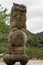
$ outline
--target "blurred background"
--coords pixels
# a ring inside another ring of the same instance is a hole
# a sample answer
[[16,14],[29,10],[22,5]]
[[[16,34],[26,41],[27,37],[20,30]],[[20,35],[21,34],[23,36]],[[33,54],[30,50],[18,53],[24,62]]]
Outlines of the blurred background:
[[27,15],[26,13],[27,19],[26,24],[27,28],[26,32],[27,36],[27,43],[25,48],[26,50],[26,54],[31,58],[43,59],[43,0],[24,0],[26,1],[22,0],[0,0],[0,54],[5,53],[5,54],[8,53],[8,49],[9,45],[8,40],[8,36],[10,28],[9,29],[10,25],[10,16],[11,8],[13,4],[13,2],[20,4],[22,4],[26,5],[27,9]]

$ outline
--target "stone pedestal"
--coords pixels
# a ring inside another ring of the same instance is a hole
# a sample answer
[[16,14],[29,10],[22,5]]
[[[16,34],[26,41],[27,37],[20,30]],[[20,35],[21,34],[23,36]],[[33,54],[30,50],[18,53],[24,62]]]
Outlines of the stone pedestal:
[[8,39],[9,43],[9,54],[7,54],[3,57],[4,61],[7,65],[12,65],[16,63],[14,62],[20,62],[22,64],[20,65],[25,65],[28,61],[29,59],[27,55],[25,53],[25,45],[27,40],[26,31],[26,6],[13,3],[13,6],[11,10],[10,24],[11,26],[10,27],[10,31]]
[[26,65],[26,63],[27,63],[29,59],[27,55],[23,54],[13,54],[15,55],[11,54],[12,55],[8,54],[6,56],[5,54],[4,60],[7,65],[12,65],[16,63],[14,62],[20,62],[21,64],[22,65]]

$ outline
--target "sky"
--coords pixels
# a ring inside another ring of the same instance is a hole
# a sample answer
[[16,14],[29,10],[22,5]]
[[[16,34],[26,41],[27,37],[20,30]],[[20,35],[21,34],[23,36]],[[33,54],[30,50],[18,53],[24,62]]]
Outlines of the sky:
[[33,33],[35,33],[43,31],[43,0],[0,0],[0,5],[1,3],[3,7],[8,9],[8,12],[11,12],[11,8],[13,4],[13,2],[16,3],[20,4],[24,4],[27,8],[27,14],[26,12],[27,16],[27,21],[26,22],[27,30],[28,30]]

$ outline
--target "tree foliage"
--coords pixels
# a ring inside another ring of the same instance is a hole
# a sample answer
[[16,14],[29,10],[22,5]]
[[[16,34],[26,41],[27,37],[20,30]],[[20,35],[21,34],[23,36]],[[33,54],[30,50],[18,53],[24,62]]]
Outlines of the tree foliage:
[[6,24],[7,17],[8,19],[9,14],[6,13],[7,11],[6,7],[5,10],[0,4],[0,53],[4,52],[8,52],[6,51],[8,47],[8,43],[7,45],[8,41],[7,39],[8,39],[9,26]]
[[5,10],[0,4],[0,32],[4,32],[7,31],[9,26],[6,24],[6,18],[10,15],[6,13],[7,11],[6,7]]
[[43,47],[43,36],[40,36],[36,34],[30,33],[32,32],[26,31],[28,32],[27,37],[28,38],[27,43],[28,48],[30,45],[30,47],[34,47],[38,48]]

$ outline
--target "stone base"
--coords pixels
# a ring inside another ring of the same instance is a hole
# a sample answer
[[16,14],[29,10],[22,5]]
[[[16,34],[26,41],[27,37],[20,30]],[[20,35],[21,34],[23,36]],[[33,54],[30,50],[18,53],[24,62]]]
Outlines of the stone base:
[[20,62],[21,64],[22,65],[26,65],[26,63],[27,63],[29,59],[27,55],[23,54],[16,54],[12,55],[9,54],[5,55],[3,59],[4,59],[4,62],[8,65],[12,65],[16,63],[14,62]]

